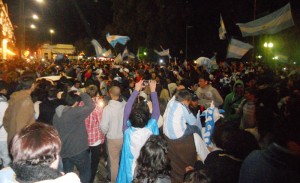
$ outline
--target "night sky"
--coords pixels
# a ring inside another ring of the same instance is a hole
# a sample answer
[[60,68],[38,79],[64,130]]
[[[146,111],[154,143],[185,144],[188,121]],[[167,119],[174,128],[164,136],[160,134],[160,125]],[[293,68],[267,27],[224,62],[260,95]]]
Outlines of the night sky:
[[[193,56],[204,54],[209,57],[215,51],[225,50],[223,54],[225,54],[228,41],[220,41],[218,37],[219,17],[221,12],[229,36],[235,37],[243,41],[251,43],[252,38],[242,38],[238,28],[234,23],[244,23],[253,20],[253,6],[254,0],[174,0],[170,2],[177,3],[184,2],[186,7],[182,9],[185,12],[187,8],[189,13],[187,22],[194,27],[189,30],[189,38],[196,37],[195,41],[191,40],[189,47],[193,47]],[[89,36],[79,15],[71,0],[45,0],[44,4],[39,4],[33,0],[25,0],[25,14],[29,15],[35,12],[41,16],[40,21],[36,23],[39,29],[35,30],[28,30],[26,33],[27,44],[35,44],[50,41],[50,37],[49,28],[55,29],[55,35],[53,35],[53,43],[69,43],[74,44],[75,41],[85,38]],[[300,36],[299,26],[300,20],[300,4],[299,0],[257,0],[256,18],[259,18],[280,8],[289,2],[291,2],[294,21],[296,25],[288,30],[284,31],[276,36],[283,42],[280,51],[286,54],[293,54],[297,56],[294,50],[300,50]],[[105,11],[109,9],[110,4],[110,0],[77,0],[78,3],[87,21],[94,38],[98,38],[102,35],[95,30],[104,29],[108,25],[99,24],[98,17],[94,13],[98,11]],[[19,7],[19,0],[3,0],[8,4],[9,12],[13,25],[18,29]],[[262,41],[271,36],[256,37],[256,41]],[[113,17],[103,17],[107,20],[113,20]],[[183,43],[185,43],[185,35],[182,35]],[[130,41],[135,41],[133,36]],[[184,47],[184,45],[178,45],[178,47]],[[292,48],[286,49],[288,47]]]

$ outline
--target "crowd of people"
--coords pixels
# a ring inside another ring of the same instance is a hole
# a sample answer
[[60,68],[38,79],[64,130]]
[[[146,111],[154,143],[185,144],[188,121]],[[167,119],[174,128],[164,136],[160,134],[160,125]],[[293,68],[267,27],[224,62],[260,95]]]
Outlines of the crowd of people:
[[100,157],[106,161],[108,174],[106,181],[122,183],[141,182],[158,183],[179,182],[194,183],[198,182],[213,183],[295,182],[300,182],[300,124],[298,118],[300,111],[300,73],[297,67],[291,65],[282,70],[278,68],[272,69],[262,62],[232,62],[228,64],[222,61],[213,70],[187,61],[182,63],[172,62],[162,65],[136,61],[117,63],[92,60],[94,61],[46,62],[6,62],[0,64],[0,156],[3,167],[0,171],[0,182],[37,182],[41,181],[93,183],[97,181],[96,175],[99,170]]

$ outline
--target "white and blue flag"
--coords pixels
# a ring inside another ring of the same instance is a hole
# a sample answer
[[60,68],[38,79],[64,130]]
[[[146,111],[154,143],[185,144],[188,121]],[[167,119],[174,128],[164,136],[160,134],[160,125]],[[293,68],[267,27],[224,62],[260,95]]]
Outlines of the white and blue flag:
[[169,56],[167,57],[172,58],[170,54],[169,49],[166,49],[166,50],[162,48],[162,51],[159,52],[158,50],[154,50],[154,52],[160,56]]
[[111,36],[108,32],[106,35],[106,37],[107,41],[113,46],[111,47],[116,47],[114,46],[118,43],[124,45],[128,42],[127,41],[131,40],[130,39],[128,36],[112,35]]
[[119,63],[123,61],[123,59],[120,53],[115,57],[114,61],[115,63]]
[[128,47],[126,47],[123,52],[122,54],[122,58],[127,57],[129,56],[129,52],[127,48]]
[[290,3],[287,4],[287,5],[276,11],[268,15],[253,21],[246,23],[237,23],[241,31],[243,37],[251,36],[255,36],[265,34],[274,34],[279,32],[290,27],[294,26],[294,23],[292,15]]
[[93,39],[91,42],[95,49],[96,55],[98,57],[100,57],[102,55],[103,51],[103,49],[97,40]]
[[104,49],[103,53],[102,54],[103,57],[106,57],[111,58],[113,55],[111,49],[107,50]]
[[252,47],[253,49],[253,46],[247,43],[245,43],[243,42],[232,38],[230,41],[229,45],[228,46],[227,54],[226,58],[232,58],[241,59]]

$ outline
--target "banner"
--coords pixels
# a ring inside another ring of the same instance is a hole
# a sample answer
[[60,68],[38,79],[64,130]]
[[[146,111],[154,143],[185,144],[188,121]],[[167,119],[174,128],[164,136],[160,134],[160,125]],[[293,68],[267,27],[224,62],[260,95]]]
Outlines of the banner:
[[227,54],[226,58],[234,58],[241,59],[252,47],[253,49],[253,46],[247,43],[245,43],[243,42],[232,38],[230,41],[227,52]]
[[294,22],[292,16],[290,3],[287,4],[287,5],[280,9],[268,15],[253,21],[246,23],[239,23],[235,25],[238,25],[241,31],[243,37],[250,36],[255,36],[263,34],[274,34],[279,32],[292,26],[294,26]]
[[102,55],[103,49],[97,40],[93,39],[91,42],[95,49],[96,55],[98,57],[100,57]]
[[169,56],[167,57],[171,58],[171,56],[169,52],[169,49],[164,50],[164,49],[160,52],[156,50],[153,51],[160,56]]
[[111,47],[116,47],[114,46],[118,43],[124,45],[126,44],[128,40],[129,40],[131,39],[127,36],[113,35],[109,35],[111,34],[107,33],[106,36],[107,41],[113,46]]

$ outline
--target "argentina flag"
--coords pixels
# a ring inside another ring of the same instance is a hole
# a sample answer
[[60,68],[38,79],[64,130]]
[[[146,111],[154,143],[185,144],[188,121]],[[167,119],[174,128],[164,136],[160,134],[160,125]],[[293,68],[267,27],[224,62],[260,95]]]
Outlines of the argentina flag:
[[239,27],[241,31],[243,37],[250,36],[255,36],[263,34],[273,34],[277,33],[294,25],[293,17],[292,16],[290,3],[287,4],[287,5],[276,11],[268,15],[253,21],[246,23],[239,23],[237,24]]
[[129,40],[131,39],[127,36],[113,35],[109,35],[111,34],[107,33],[106,36],[107,41],[113,46],[111,47],[116,47],[114,46],[118,43],[124,45],[126,44],[128,40]]
[[170,54],[169,49],[164,50],[163,48],[161,52],[157,51],[159,50],[154,50],[154,52],[160,56],[169,56],[167,57],[172,58]]
[[103,49],[97,40],[93,39],[91,42],[95,49],[96,55],[98,57],[100,57],[102,55],[103,51]]
[[243,42],[232,38],[230,41],[227,52],[227,54],[226,58],[232,58],[241,59],[252,47],[253,49],[253,46],[247,43],[245,43]]
[[105,57],[111,58],[113,55],[111,49],[107,50],[108,51],[105,50],[102,54],[102,56]]

